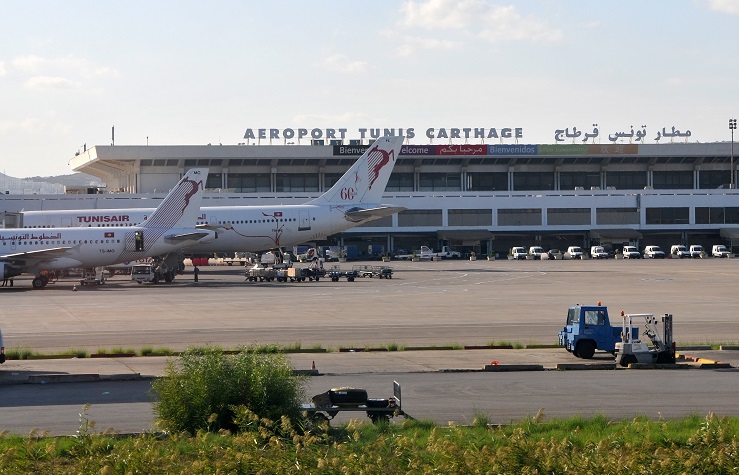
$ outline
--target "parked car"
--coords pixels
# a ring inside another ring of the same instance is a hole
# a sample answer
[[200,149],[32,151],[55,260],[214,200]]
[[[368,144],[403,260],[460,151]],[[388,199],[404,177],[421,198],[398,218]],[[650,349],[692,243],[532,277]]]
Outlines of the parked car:
[[544,252],[543,248],[540,246],[531,246],[529,249],[529,255],[535,260],[540,260]]
[[730,257],[730,253],[728,249],[723,245],[714,245],[712,248],[712,256],[721,258],[726,257],[726,258]]
[[565,258],[570,259],[582,259],[583,257],[583,253],[581,247],[577,246],[570,246],[564,256]]
[[623,246],[622,253],[623,258],[626,259],[638,259],[642,257],[637,247],[633,246]]
[[654,245],[650,245],[645,247],[644,256],[646,258],[656,259],[665,258],[666,256],[659,246]]
[[609,256],[608,252],[605,251],[604,247],[600,246],[591,246],[590,254],[592,259],[607,259]]
[[682,258],[691,257],[691,254],[687,247],[683,245],[674,245],[672,246],[671,247],[670,253],[673,257]]
[[691,245],[689,249],[690,254],[692,258],[703,258],[707,256],[703,247],[704,246],[698,245]]
[[561,251],[558,249],[550,249],[547,253],[549,259],[558,260],[559,260],[563,259],[563,255]]
[[526,259],[527,253],[525,248],[523,247],[513,247],[511,250],[511,255],[513,259],[517,260],[521,260]]

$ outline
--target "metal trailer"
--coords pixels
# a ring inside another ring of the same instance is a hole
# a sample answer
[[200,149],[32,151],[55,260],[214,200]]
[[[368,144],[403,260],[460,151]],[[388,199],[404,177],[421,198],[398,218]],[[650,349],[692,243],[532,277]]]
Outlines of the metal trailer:
[[367,277],[371,278],[376,277],[381,278],[392,278],[393,269],[388,266],[359,265],[358,265],[352,266],[352,270],[357,272],[358,277]]
[[338,266],[334,266],[326,272],[326,277],[330,278],[332,282],[338,282],[342,278],[346,278],[347,282],[352,282],[359,276],[359,272],[353,269],[351,270],[343,270]]
[[[312,403],[301,405],[301,409],[315,423],[328,422],[341,412],[366,412],[367,417],[375,424],[386,423],[393,417],[402,416],[406,418],[412,418],[402,410],[401,387],[398,381],[393,381],[393,396],[383,399],[375,399],[367,398],[365,390],[352,388],[336,388],[317,395],[312,398]],[[338,394],[340,400],[335,400]]]
[[256,266],[255,267],[247,269],[246,274],[246,280],[252,282],[258,282],[270,281],[275,280],[277,276],[277,272],[275,269]]

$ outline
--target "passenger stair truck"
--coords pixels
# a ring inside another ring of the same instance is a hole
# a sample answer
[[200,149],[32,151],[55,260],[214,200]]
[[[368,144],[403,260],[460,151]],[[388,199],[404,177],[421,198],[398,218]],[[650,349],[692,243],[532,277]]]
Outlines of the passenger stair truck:
[[[589,359],[593,357],[596,350],[606,351],[612,353],[616,352],[616,344],[621,341],[622,328],[618,326],[611,326],[609,319],[607,307],[603,306],[598,301],[598,305],[593,306],[575,305],[568,309],[566,325],[559,334],[559,345],[564,347],[575,356],[585,359]],[[630,329],[632,340],[638,339],[638,328],[634,327]]]
[[[622,335],[626,335],[621,342],[616,343],[616,350],[615,355],[617,364],[623,367],[627,367],[631,364],[639,363],[660,364],[674,364],[676,351],[673,339],[673,328],[672,315],[665,313],[661,320],[663,328],[661,336],[659,332],[657,318],[650,314],[625,314],[622,311],[623,325]],[[637,338],[629,338],[633,324],[633,319],[645,319],[646,327],[644,333],[651,341],[651,346]]]

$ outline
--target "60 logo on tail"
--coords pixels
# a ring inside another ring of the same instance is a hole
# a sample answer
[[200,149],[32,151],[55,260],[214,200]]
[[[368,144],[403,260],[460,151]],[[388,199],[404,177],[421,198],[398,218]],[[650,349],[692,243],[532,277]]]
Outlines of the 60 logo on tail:
[[340,196],[342,200],[354,200],[357,194],[356,190],[350,187],[346,187],[341,189]]

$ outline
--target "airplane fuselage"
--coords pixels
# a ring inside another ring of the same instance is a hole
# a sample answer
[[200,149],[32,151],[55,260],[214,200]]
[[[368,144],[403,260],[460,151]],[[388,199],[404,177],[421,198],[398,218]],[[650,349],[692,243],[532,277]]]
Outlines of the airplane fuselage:
[[[196,224],[217,231],[217,238],[208,242],[195,244],[187,248],[187,252],[200,253],[221,252],[262,251],[279,247],[287,247],[323,239],[330,235],[352,228],[358,224],[345,218],[344,212],[357,206],[351,204],[345,205],[304,204],[300,205],[243,206],[202,207]],[[127,209],[64,210],[24,213],[23,220],[24,228],[34,231],[52,232],[60,225],[85,227],[109,226],[114,231],[119,226],[129,226],[144,223],[153,210],[149,208]]]
[[[23,262],[24,257],[43,252],[45,257],[40,262],[24,268],[24,272],[36,273],[42,270],[54,270],[75,267],[98,267],[133,260],[148,256],[165,254],[183,247],[181,243],[171,243],[156,230],[140,228],[118,228],[112,227],[86,228],[72,228],[0,230],[0,255],[13,256]],[[137,247],[135,231],[141,231],[141,241]],[[169,229],[168,234],[177,233],[178,229]]]

